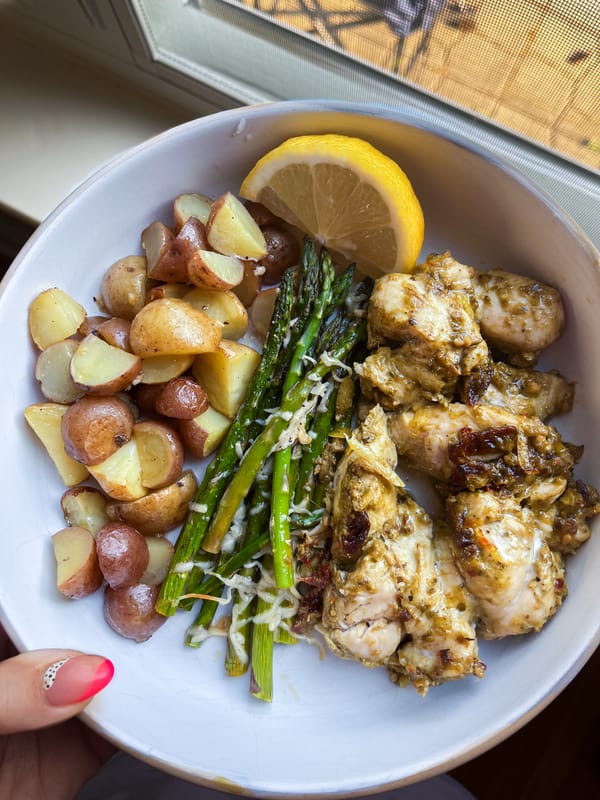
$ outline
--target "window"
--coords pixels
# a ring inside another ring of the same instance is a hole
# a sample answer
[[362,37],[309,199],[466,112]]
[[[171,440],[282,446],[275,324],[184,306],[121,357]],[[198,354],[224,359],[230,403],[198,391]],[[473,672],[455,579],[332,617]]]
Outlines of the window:
[[600,247],[600,0],[76,0],[0,0],[0,11],[31,23],[58,43],[174,101],[185,103],[196,115],[268,100],[312,98],[371,103],[399,108],[488,149],[516,167],[553,196]]
[[481,118],[593,170],[600,170],[600,8],[595,0],[346,0],[194,0],[180,5],[176,14],[171,3],[148,0],[132,4],[144,22],[145,30],[163,52],[167,49],[184,70],[211,72],[223,91],[232,93],[242,100],[320,96],[328,98],[395,102],[401,89],[423,94]]

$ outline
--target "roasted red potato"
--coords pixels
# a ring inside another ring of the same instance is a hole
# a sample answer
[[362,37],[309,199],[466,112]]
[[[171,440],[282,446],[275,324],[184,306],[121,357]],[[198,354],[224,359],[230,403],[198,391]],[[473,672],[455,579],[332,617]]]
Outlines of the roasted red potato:
[[96,465],[102,462],[131,439],[135,419],[129,404],[116,397],[86,397],[81,398],[68,408],[62,418],[61,429],[66,453],[79,462],[88,466]]
[[99,530],[96,536],[96,548],[100,570],[106,581],[111,588],[118,588],[132,585],[138,582],[147,569],[149,560],[149,552],[145,537],[134,528],[122,523],[109,523]]
[[143,486],[148,489],[157,489],[165,487],[176,481],[180,476],[182,471],[184,458],[184,446],[178,433],[169,425],[157,420],[143,420],[134,426],[133,433],[137,446],[141,468],[141,481]]
[[181,376],[164,384],[155,399],[155,411],[160,414],[175,419],[191,419],[204,411],[208,406],[208,398],[206,393],[198,383],[190,376]]
[[139,583],[134,585],[114,589],[107,585],[104,596],[104,615],[107,622],[112,629],[121,636],[139,642],[147,641],[168,619],[156,611],[155,606],[160,586]]
[[166,533],[182,523],[188,513],[189,503],[193,500],[197,487],[197,481],[192,471],[185,471],[175,482],[170,485],[147,494],[137,500],[129,502],[108,502],[107,507],[107,513],[110,519],[116,522],[121,522],[133,526],[145,536],[149,536]]
[[71,526],[59,531],[52,536],[52,542],[56,565],[56,584],[59,591],[71,599],[81,599],[96,591],[102,585],[103,577],[99,564],[94,537],[87,529],[77,526]]

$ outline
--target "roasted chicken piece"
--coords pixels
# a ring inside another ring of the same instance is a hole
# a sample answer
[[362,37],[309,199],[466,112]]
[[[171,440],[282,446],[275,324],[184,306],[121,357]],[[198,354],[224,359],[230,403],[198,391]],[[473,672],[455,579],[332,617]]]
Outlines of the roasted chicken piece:
[[451,393],[459,377],[485,365],[490,355],[475,316],[475,303],[471,281],[472,269],[461,264],[447,254],[431,256],[411,274],[388,274],[377,281],[370,298],[368,316],[368,329],[369,347],[410,345],[410,353],[403,357],[402,374],[410,366],[410,378],[429,390],[428,381],[433,381],[433,386],[441,385],[436,391],[446,390]]
[[414,543],[412,564],[410,560],[411,585],[404,587],[403,604],[407,612],[405,626],[408,635],[386,665],[391,678],[400,685],[411,683],[421,694],[425,694],[430,687],[471,674],[482,678],[486,667],[478,658],[475,624],[477,606],[455,564],[451,548],[451,540],[445,524],[437,521],[434,526],[435,535]]
[[427,405],[412,411],[389,414],[389,431],[399,454],[407,464],[449,485],[450,490],[510,487],[529,477],[568,477],[582,449],[563,443],[557,431],[537,418],[514,414],[500,407],[480,405],[470,407],[459,403],[453,403],[446,407],[436,404]]
[[559,337],[563,330],[565,322],[563,302],[558,290],[533,279],[500,270],[492,270],[485,272],[473,270],[472,282],[476,303],[477,314],[482,334],[490,346],[512,356],[514,363],[524,366],[534,364],[540,351],[547,347]]
[[472,606],[459,587],[461,583],[443,545],[436,553],[430,517],[403,491],[401,482],[395,472],[396,450],[388,435],[384,411],[376,405],[350,439],[335,476],[332,513],[331,582],[325,591],[321,630],[330,649],[340,657],[356,659],[369,667],[387,666],[395,680],[410,681],[421,692],[442,681],[471,674],[482,675],[482,665],[478,659]]
[[335,474],[331,520],[332,535],[331,544],[332,555],[331,582],[325,591],[322,624],[323,633],[330,648],[338,655],[359,660],[368,666],[382,666],[396,649],[405,633],[402,620],[402,609],[398,601],[394,540],[398,537],[398,497],[403,484],[394,471],[397,458],[395,448],[388,436],[385,415],[377,405],[351,437]]
[[574,396],[574,384],[570,383],[556,371],[544,372],[526,368],[520,368],[501,362],[490,361],[486,367],[480,371],[472,373],[464,379],[460,388],[460,399],[468,405],[480,404],[498,406],[519,415],[536,416],[543,420],[559,414],[569,412],[572,408]]
[[516,496],[521,505],[526,505],[537,515],[546,539],[551,549],[565,555],[573,554],[590,536],[589,520],[600,513],[600,494],[596,489],[580,480],[553,479],[549,481],[532,481],[530,485],[524,485]]
[[379,347],[360,364],[355,364],[355,371],[359,378],[361,390],[365,398],[379,404],[387,410],[414,408],[427,402],[446,402],[452,394],[456,380],[455,374],[450,382],[444,372],[439,373],[434,356],[427,361],[423,361],[421,347],[410,341],[400,347],[393,349],[383,346]]
[[516,496],[508,492],[479,491],[458,493],[447,498],[447,510],[453,533],[453,552],[455,561],[467,587],[477,601],[479,622],[478,631],[486,638],[494,638],[540,630],[547,620],[556,612],[567,592],[563,560],[560,554],[550,548],[546,536],[544,514],[521,504]]

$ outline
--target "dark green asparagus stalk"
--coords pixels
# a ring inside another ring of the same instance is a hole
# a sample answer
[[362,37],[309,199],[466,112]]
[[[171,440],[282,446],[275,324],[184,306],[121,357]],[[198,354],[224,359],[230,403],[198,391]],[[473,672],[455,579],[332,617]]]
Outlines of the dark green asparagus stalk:
[[290,517],[290,526],[292,531],[297,531],[306,530],[314,527],[321,522],[324,516],[325,510],[323,506],[320,506],[309,511],[293,513]]
[[295,275],[293,269],[288,269],[282,278],[271,324],[266,338],[260,363],[250,382],[247,394],[216,456],[208,466],[195,498],[196,506],[201,506],[204,510],[191,512],[178,538],[171,567],[162,585],[155,609],[165,616],[172,615],[177,609],[180,597],[184,592],[189,573],[175,571],[178,564],[185,564],[194,558],[202,544],[211,519],[238,461],[237,446],[244,448],[248,444],[251,428],[271,380],[273,371],[290,325],[293,304]]
[[[293,552],[289,523],[290,500],[292,492],[290,485],[291,459],[291,445],[277,451],[274,455],[273,468],[273,497],[270,524],[275,579],[277,587],[288,588],[294,585],[295,580],[294,575]],[[312,347],[320,329],[327,310],[330,306],[332,298],[332,285],[334,277],[334,270],[331,257],[323,250],[321,260],[321,288],[311,314],[297,343],[283,387],[284,398],[295,384],[299,381],[305,369],[304,358]]]
[[269,542],[269,534],[267,529],[246,543],[235,553],[231,555],[213,570],[215,574],[205,576],[203,581],[198,587],[195,595],[197,599],[210,599],[220,596],[223,584],[221,578],[230,578],[242,569],[248,562],[257,557]]
[[[196,617],[193,627],[196,633],[201,629],[208,630],[212,624],[219,607],[219,603],[218,599],[212,600],[204,598],[200,609]],[[196,602],[198,598],[194,598],[194,593],[192,589],[189,597],[185,597],[180,601],[181,607],[188,609],[192,607]],[[229,555],[222,551],[216,560],[216,571],[225,564]],[[185,643],[191,646],[199,647],[202,641],[197,641],[194,637],[186,636]],[[224,586],[221,582],[220,591],[211,593],[217,598],[223,594]],[[202,571],[199,570],[198,575],[202,575]]]
[[[328,358],[317,362],[303,379],[297,383],[283,400],[279,411],[270,418],[262,432],[246,452],[237,471],[230,480],[211,522],[203,544],[204,550],[214,554],[219,550],[223,538],[240,504],[246,497],[262,465],[287,427],[290,416],[299,411],[313,390],[316,383],[324,378],[335,367]],[[330,353],[332,359],[343,360],[352,350],[358,341],[364,336],[366,328],[364,320],[357,319],[353,321],[343,337],[336,342]]]
[[315,463],[321,454],[329,436],[335,413],[337,390],[337,385],[332,378],[329,393],[327,397],[324,410],[315,415],[310,428],[311,442],[304,448],[300,462],[295,486],[294,505],[300,505],[308,500],[313,490]]

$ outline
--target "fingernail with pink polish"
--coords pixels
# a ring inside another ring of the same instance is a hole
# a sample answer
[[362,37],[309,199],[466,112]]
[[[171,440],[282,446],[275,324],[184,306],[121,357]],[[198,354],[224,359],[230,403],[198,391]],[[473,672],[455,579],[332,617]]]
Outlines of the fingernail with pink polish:
[[43,686],[46,698],[49,703],[56,706],[61,706],[80,703],[101,691],[112,679],[114,672],[114,666],[110,660],[101,656],[81,655],[66,658],[54,663],[48,667],[43,676]]

